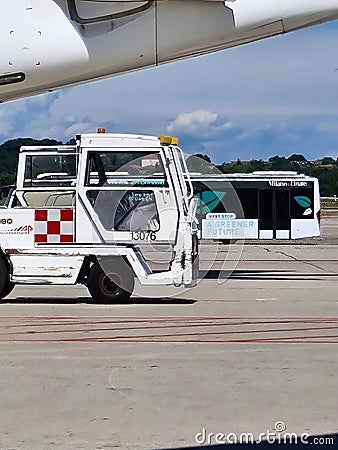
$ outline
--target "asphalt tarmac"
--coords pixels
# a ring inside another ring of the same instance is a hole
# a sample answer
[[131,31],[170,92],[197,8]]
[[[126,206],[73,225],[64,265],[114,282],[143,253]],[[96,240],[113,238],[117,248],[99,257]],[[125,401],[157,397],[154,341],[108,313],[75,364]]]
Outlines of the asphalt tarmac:
[[245,433],[258,439],[261,434],[273,433],[281,439],[287,433],[294,433],[298,439],[311,435],[321,435],[338,432],[338,263],[338,217],[323,217],[322,237],[298,242],[253,242],[228,246],[205,243],[201,246],[201,280],[196,287],[185,291],[173,288],[136,288],[131,305],[94,305],[84,287],[17,287],[1,305],[0,402],[1,422],[0,449],[163,449],[241,441],[240,434]]

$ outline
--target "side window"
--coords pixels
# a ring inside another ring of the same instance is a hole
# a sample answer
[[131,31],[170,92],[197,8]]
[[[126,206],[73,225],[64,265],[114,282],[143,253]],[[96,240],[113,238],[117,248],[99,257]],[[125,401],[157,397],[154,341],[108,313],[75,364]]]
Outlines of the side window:
[[101,223],[106,230],[117,231],[158,231],[160,227],[159,218],[155,200],[155,195],[153,191],[129,190],[87,190],[87,196],[100,220]]
[[258,190],[255,188],[240,188],[236,190],[241,205],[243,210],[244,217],[247,219],[258,219]]
[[52,155],[30,155],[26,157],[25,172],[24,187],[45,187],[74,186],[77,174],[77,154],[65,154],[67,155],[57,154]]

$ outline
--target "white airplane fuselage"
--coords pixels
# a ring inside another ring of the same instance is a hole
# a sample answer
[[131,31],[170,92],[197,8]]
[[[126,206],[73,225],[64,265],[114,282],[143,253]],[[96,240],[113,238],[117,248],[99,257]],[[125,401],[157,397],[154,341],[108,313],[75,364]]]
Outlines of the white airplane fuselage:
[[160,0],[156,1],[70,0],[10,0],[2,10],[0,21],[0,102],[53,90],[172,61],[216,51],[309,26],[338,18],[338,0],[230,0],[225,2],[216,0]]

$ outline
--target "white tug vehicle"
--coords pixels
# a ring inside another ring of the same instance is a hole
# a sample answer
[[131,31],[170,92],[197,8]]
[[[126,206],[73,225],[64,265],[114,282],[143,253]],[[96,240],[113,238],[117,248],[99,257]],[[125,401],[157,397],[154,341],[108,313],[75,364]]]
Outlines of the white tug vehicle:
[[[5,207],[0,208],[0,299],[8,295],[16,284],[55,285],[85,284],[95,301],[102,302],[127,301],[134,290],[135,277],[143,285],[160,285],[193,286],[198,272],[198,246],[195,214],[196,208],[192,186],[183,155],[176,138],[165,136],[159,137],[105,133],[105,129],[99,129],[97,133],[76,136],[76,144],[71,146],[27,146],[20,148],[16,186],[8,196]],[[141,248],[159,249],[164,244],[172,250],[172,258],[166,271],[152,271]]]

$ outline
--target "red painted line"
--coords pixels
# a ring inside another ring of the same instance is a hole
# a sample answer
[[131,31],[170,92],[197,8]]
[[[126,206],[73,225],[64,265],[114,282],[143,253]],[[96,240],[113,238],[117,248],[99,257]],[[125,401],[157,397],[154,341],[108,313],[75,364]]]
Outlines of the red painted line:
[[[183,333],[176,333],[152,335],[143,335],[127,336],[133,339],[140,338],[146,338],[155,336],[159,338],[177,336],[198,336],[236,334],[265,333],[293,332],[300,331],[335,330],[333,329],[338,329],[338,326],[327,326],[325,327],[309,327],[287,328],[262,329],[248,330],[222,331],[207,332]],[[119,331],[141,330],[146,329],[147,330],[169,328],[191,328],[192,326],[201,328],[205,328],[207,326],[222,326],[219,324],[209,324],[205,325],[183,325],[143,327],[131,327],[109,328],[96,328],[68,329],[29,331],[23,331],[7,333],[0,333],[0,336],[23,335],[36,334],[34,335],[42,334],[71,333],[84,333],[82,332],[90,333],[106,331],[114,332]],[[252,326],[252,323],[248,324]]]
[[[134,343],[136,339],[140,339],[141,341],[148,342],[148,339],[152,339],[156,340],[160,342],[163,338],[167,339],[168,338],[186,337],[197,336],[205,336],[205,334],[191,333],[193,334],[183,334],[175,335],[177,334],[154,336],[150,335],[146,336],[124,336],[102,337],[92,337],[70,338],[64,338],[63,340],[66,342],[71,342],[84,341],[88,342],[99,339],[103,342],[111,340],[112,341],[122,341],[129,340]],[[278,341],[302,339],[308,339],[313,338],[317,339],[328,338],[334,338],[338,337],[338,335],[324,335],[322,336],[299,336],[289,337],[291,336],[283,337],[258,338],[242,339],[235,339],[225,340],[222,342],[249,342],[253,341],[257,342],[272,341]],[[206,335],[224,335],[229,333],[209,333]],[[182,340],[177,339],[178,342],[181,342]]]
[[[271,342],[280,343],[293,341],[298,342],[302,339],[306,342],[310,339],[327,339],[338,338],[338,335],[324,335],[322,336],[305,336],[287,337],[265,338],[234,339],[219,340],[217,339],[209,341],[209,342],[220,343],[260,343]],[[61,341],[68,342],[117,342],[121,341],[123,342],[128,341],[132,343],[136,341],[127,337],[106,337],[108,338],[100,337],[76,338],[66,338]],[[161,343],[166,343],[167,340],[163,341],[157,337],[153,336],[136,342],[144,343],[152,342]],[[168,342],[182,343],[187,342],[187,343],[194,342],[208,342],[207,340],[197,340],[189,339],[185,340],[173,339]]]
[[177,340],[167,340],[147,339],[143,341],[123,340],[123,341],[113,338],[80,338],[76,340],[70,339],[64,339],[58,340],[52,339],[40,340],[33,340],[19,339],[3,341],[3,344],[8,343],[53,343],[58,344],[65,343],[69,344],[74,343],[87,343],[85,344],[94,343],[104,343],[127,344],[338,344],[338,334],[337,336],[316,336],[315,339],[336,338],[337,340],[329,340],[317,341],[311,336],[307,338],[301,337],[297,337],[297,341],[292,338],[287,338],[284,340],[280,338],[272,339],[241,339],[219,340],[199,340],[195,339]]
[[[182,316],[144,316],[140,318],[140,316],[102,316],[106,320],[115,322],[128,321],[135,321],[142,322],[151,320],[154,321],[161,321],[184,320],[188,321],[203,320],[262,320],[266,321],[271,320],[285,321],[312,320],[316,321],[319,320],[331,320],[338,321],[338,317],[330,316],[315,317],[311,316],[297,316],[291,317],[287,316],[283,317],[277,316],[214,316],[188,316],[190,317]],[[87,319],[92,320],[101,318],[101,316],[31,316],[26,317],[16,316],[1,316],[0,321],[5,320],[12,319],[25,321],[30,320],[83,320]]]
[[[65,326],[78,325],[117,324],[132,323],[145,323],[152,322],[157,323],[161,322],[166,323],[175,323],[175,320],[171,320],[159,321],[149,320],[131,321],[129,320],[125,321],[121,320],[117,321],[110,321],[105,320],[101,321],[94,321],[76,322],[78,321],[71,322],[67,322],[60,324],[60,322],[56,323],[37,323],[39,324],[31,323],[25,323],[23,324],[9,325],[5,328],[32,327],[58,326],[63,325]],[[179,327],[188,326],[204,326],[202,321],[194,321],[188,321],[188,323],[183,325],[168,325],[156,326],[159,327],[167,327],[169,328],[175,326]],[[227,325],[248,324],[252,324],[253,322],[246,321],[248,322],[233,322],[226,323]],[[210,319],[205,322],[205,326],[211,325],[212,326],[217,326],[217,323],[210,323]],[[149,328],[145,326],[143,327],[134,327],[137,329]],[[184,322],[183,320],[179,320],[178,323]],[[256,322],[259,323],[266,323],[264,322]],[[196,322],[195,324],[189,322]],[[133,329],[132,327],[129,329]]]
[[[115,328],[111,330],[118,330],[123,329],[128,330],[139,329],[172,328],[188,327],[231,326],[245,325],[268,324],[280,324],[303,323],[327,323],[338,322],[338,319],[333,318],[331,319],[323,318],[325,319],[306,319],[270,320],[250,320],[231,322],[217,322],[220,320],[226,320],[218,318],[216,319],[204,319],[201,318],[197,320],[188,319],[186,324],[166,325],[155,325],[134,327]],[[12,328],[33,327],[41,327],[58,326],[62,325],[66,326],[79,325],[87,325],[131,323],[138,323],[153,322],[157,323],[162,321],[150,319],[148,320],[142,319],[144,320],[120,320],[80,321],[66,322],[61,324],[59,323],[28,323],[5,326],[6,329]],[[170,323],[175,322],[176,318],[171,319],[173,320],[164,320],[163,323]],[[184,320],[178,320],[178,322],[182,322]],[[214,320],[214,323],[209,323],[213,320]],[[60,330],[65,332],[68,330]],[[57,332],[56,330],[50,332]],[[228,320],[234,320],[234,318]]]

